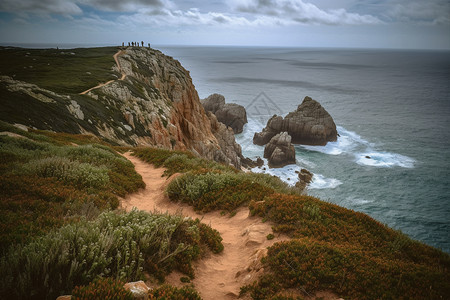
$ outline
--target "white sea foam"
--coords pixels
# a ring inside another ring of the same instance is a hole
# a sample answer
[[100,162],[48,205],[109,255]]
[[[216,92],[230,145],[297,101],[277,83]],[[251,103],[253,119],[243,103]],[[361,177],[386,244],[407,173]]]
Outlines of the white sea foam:
[[333,189],[342,184],[343,183],[339,180],[334,178],[327,178],[324,176],[320,174],[314,174],[313,178],[311,183],[309,184],[308,189]]
[[251,170],[251,171],[255,173],[263,173],[272,175],[276,176],[282,180],[290,185],[295,185],[295,184],[298,180],[298,176],[296,172],[300,171],[301,167],[295,164],[288,165],[281,168],[269,168],[267,164],[267,160],[265,158],[264,160],[265,164],[262,168],[256,167]]
[[337,126],[340,136],[336,142],[330,142],[325,146],[300,146],[308,150],[320,152],[330,155],[353,154],[358,164],[363,165],[377,167],[393,167],[395,166],[407,168],[414,168],[415,160],[412,158],[399,154],[375,150],[375,145],[364,139],[354,132],[347,130],[341,126]]
[[392,167],[397,166],[405,168],[414,168],[415,160],[409,157],[402,155],[394,153],[384,152],[376,152],[372,151],[372,152],[359,153],[355,154],[356,162],[361,165],[371,166],[378,167]]
[[331,155],[340,155],[340,154],[353,152],[356,147],[363,145],[370,146],[371,144],[367,141],[362,138],[357,134],[355,132],[349,131],[344,128],[340,126],[337,126],[337,129],[340,136],[338,138],[336,142],[329,142],[324,146],[314,146],[302,145],[302,147],[306,149],[311,151],[315,151]]

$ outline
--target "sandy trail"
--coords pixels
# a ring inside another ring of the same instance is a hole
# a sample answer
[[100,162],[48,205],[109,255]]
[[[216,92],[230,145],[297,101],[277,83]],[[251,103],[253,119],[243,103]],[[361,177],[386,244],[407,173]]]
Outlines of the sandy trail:
[[[277,237],[268,241],[266,237],[272,231],[270,223],[262,223],[260,218],[249,216],[249,208],[240,208],[234,217],[221,216],[219,212],[214,212],[203,214],[198,214],[188,205],[171,202],[163,191],[172,178],[161,177],[165,169],[154,167],[127,153],[123,155],[134,164],[137,172],[141,175],[146,184],[146,188],[125,198],[122,202],[122,207],[128,211],[135,207],[141,210],[152,211],[156,210],[173,214],[177,213],[194,218],[201,218],[203,223],[209,224],[214,228],[219,231],[223,239],[224,251],[219,254],[212,254],[195,263],[194,268],[196,277],[192,282],[203,299],[235,299],[239,296],[240,287],[255,280],[263,270],[260,264],[260,258],[266,254],[266,248],[277,242],[287,239],[286,237]],[[181,286],[180,278],[181,274],[173,273],[166,278],[168,283],[177,286]]]
[[[117,80],[124,80],[126,77],[126,75],[122,70],[120,66],[120,64],[118,60],[118,56],[126,53],[125,50],[119,50],[118,52],[113,55],[113,57],[118,67],[118,68],[122,75],[120,76],[122,77]],[[116,80],[110,80],[110,81],[103,83],[100,84],[87,90],[80,93],[82,95],[83,95],[91,91],[92,90],[97,89],[101,87],[105,86],[115,81]]]

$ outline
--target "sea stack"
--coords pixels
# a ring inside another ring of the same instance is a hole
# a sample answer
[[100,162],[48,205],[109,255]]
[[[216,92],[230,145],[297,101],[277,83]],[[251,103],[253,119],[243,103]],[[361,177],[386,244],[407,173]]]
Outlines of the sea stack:
[[278,134],[271,138],[270,142],[265,146],[264,153],[264,158],[268,158],[269,167],[273,168],[277,168],[285,166],[291,164],[295,164],[295,151],[294,147],[291,143],[291,136],[287,132],[283,132]]
[[325,145],[329,142],[336,141],[338,136],[335,123],[330,115],[320,104],[320,103],[307,96],[294,112],[290,112],[285,118],[275,115],[269,120],[263,131],[254,135],[253,142],[258,145],[264,145],[270,141],[272,137],[281,132],[287,132],[292,138],[292,144],[317,145]]
[[216,116],[218,121],[232,128],[235,134],[242,133],[244,125],[248,122],[245,108],[240,105],[232,103],[225,103],[225,99],[223,95],[217,94],[212,94],[205,99],[201,100],[201,102],[205,110],[211,112]]

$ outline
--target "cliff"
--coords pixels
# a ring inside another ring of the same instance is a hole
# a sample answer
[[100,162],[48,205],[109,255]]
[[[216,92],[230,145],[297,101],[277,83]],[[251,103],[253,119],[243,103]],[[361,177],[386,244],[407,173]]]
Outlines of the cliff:
[[[74,58],[87,54],[77,49],[73,49],[70,56],[64,57],[66,66],[59,67],[60,76],[53,79],[54,85],[42,80],[47,75],[40,70],[41,66],[40,62],[47,59],[49,67],[53,59],[60,59],[61,52],[45,52],[27,49],[1,49],[8,54],[27,51],[25,57],[34,57],[33,66],[25,66],[27,74],[22,74],[25,69],[5,70],[0,78],[1,102],[0,119],[12,123],[17,123],[36,128],[61,132],[92,134],[119,145],[142,146],[154,146],[167,149],[182,150],[189,150],[205,158],[231,164],[240,169],[241,164],[241,149],[234,139],[234,135],[214,117],[205,113],[188,71],[184,69],[178,61],[154,49],[135,47],[129,47],[123,50],[107,48],[110,53],[100,54],[111,61],[109,74],[104,76],[106,83],[84,90],[82,85],[66,91],[59,88],[53,88],[62,77],[73,76],[74,81],[96,72],[96,66],[88,60],[77,59],[77,72],[70,73],[70,64]],[[42,78],[29,77],[30,72]],[[110,55],[111,51],[115,52],[114,61]],[[52,71],[59,70],[56,65]]]

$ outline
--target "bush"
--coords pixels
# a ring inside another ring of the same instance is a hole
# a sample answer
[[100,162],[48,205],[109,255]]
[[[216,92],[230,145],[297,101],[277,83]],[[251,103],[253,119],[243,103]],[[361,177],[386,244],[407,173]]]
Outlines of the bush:
[[108,169],[105,167],[97,167],[87,163],[81,163],[77,161],[72,161],[64,157],[59,157],[48,157],[31,161],[23,166],[23,173],[28,174],[35,174],[42,177],[54,177],[62,181],[66,184],[72,184],[82,188],[90,188],[88,187],[100,188],[109,183]]
[[72,140],[82,143],[92,141],[92,137],[76,136],[67,134],[49,133],[47,137],[40,132],[26,132],[5,123],[0,122],[0,128],[24,136],[24,138],[14,138],[7,136],[0,136],[0,210],[0,252],[4,251],[10,244],[29,240],[32,236],[42,234],[52,228],[76,221],[82,216],[89,218],[95,217],[101,210],[118,208],[119,203],[118,196],[122,197],[145,186],[140,175],[135,172],[133,164],[106,146],[97,144],[77,146],[64,144],[56,139],[62,135],[64,140]]
[[[309,293],[319,290],[330,290],[348,299],[396,299],[403,298],[426,299],[438,299],[450,293],[450,259],[448,255],[436,249],[412,240],[401,233],[391,229],[367,216],[311,197],[280,194],[273,194],[258,202],[252,201],[249,205],[252,215],[258,215],[274,222],[273,232],[284,232],[297,239],[289,242],[278,243],[271,247],[264,261],[270,272],[257,283],[246,287],[243,291],[249,291],[251,295],[260,295],[258,291],[270,288],[271,292],[264,297],[255,299],[268,299],[277,294],[279,290],[292,288],[301,289]],[[268,278],[272,281],[269,285]]]
[[217,209],[229,210],[230,211],[252,200],[258,201],[274,192],[270,187],[263,186],[257,182],[251,181],[246,178],[245,174],[237,173],[214,173],[198,174],[188,173],[177,178],[171,182],[167,188],[167,192],[171,201],[180,201],[185,202],[191,205],[197,210],[205,211],[205,212]]
[[156,299],[179,300],[201,300],[200,296],[194,289],[190,287],[186,287],[178,288],[168,285],[164,285],[150,291],[149,292],[149,300]]
[[213,171],[220,172],[229,172],[236,173],[237,171],[233,166],[229,166],[205,159],[196,157],[190,152],[175,151],[153,148],[138,148],[134,151],[134,155],[151,164],[157,167],[162,167],[166,168],[165,175],[169,176],[176,173],[183,173],[191,171],[195,171],[197,173],[205,173]]
[[72,294],[72,299],[77,300],[133,300],[134,298],[131,292],[124,288],[124,282],[119,280],[114,280],[110,278],[98,278],[93,281],[86,286],[77,286],[73,289]]
[[191,262],[201,256],[202,236],[210,237],[205,246],[216,249],[221,240],[219,235],[208,226],[198,226],[199,221],[165,214],[151,214],[140,211],[119,214],[112,212],[102,213],[95,221],[89,222],[83,221],[63,227],[56,231],[39,238],[23,246],[14,246],[0,261],[0,297],[11,299],[27,298],[52,299],[61,294],[70,293],[75,285],[85,285],[98,277],[110,277],[127,281],[140,280],[143,276],[144,270],[160,278],[174,269],[193,275]]

